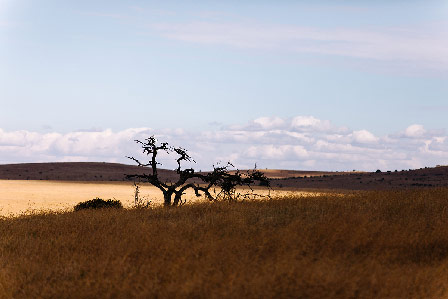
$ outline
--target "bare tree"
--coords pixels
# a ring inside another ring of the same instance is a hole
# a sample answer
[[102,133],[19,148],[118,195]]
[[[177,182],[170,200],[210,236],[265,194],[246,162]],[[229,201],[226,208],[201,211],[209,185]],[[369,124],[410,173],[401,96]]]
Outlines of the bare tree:
[[[180,147],[171,147],[167,142],[159,143],[155,137],[151,136],[143,141],[135,140],[143,148],[143,153],[150,157],[148,163],[143,163],[133,157],[127,157],[142,167],[149,167],[150,173],[146,174],[135,174],[127,175],[127,179],[138,179],[148,182],[162,191],[164,198],[164,206],[176,206],[185,203],[182,197],[187,189],[193,189],[196,196],[204,195],[210,200],[234,200],[258,196],[254,192],[252,186],[257,182],[269,188],[269,179],[261,172],[255,169],[247,172],[235,171],[229,171],[233,166],[230,162],[223,166],[213,166],[213,171],[202,173],[197,172],[192,168],[188,168],[182,169],[181,163],[186,162],[195,162],[189,155],[186,150]],[[176,172],[178,176],[177,181],[173,182],[162,181],[158,173],[158,165],[162,164],[156,161],[160,152],[173,153],[177,155],[177,165]],[[243,194],[236,191],[237,186],[247,186],[251,192]]]

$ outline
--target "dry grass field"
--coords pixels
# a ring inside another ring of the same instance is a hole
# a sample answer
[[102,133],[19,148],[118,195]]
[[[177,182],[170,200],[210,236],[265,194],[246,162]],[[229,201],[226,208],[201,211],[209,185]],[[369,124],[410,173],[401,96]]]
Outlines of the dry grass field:
[[345,195],[291,196],[273,200],[238,203],[195,203],[176,208],[105,210],[57,213],[45,213],[0,219],[0,297],[11,298],[100,298],[347,298],[442,298],[448,296],[448,188],[430,188],[398,191],[363,191]]
[[0,216],[15,215],[25,213],[29,213],[35,210],[44,210],[51,211],[72,209],[74,205],[80,202],[98,197],[106,199],[115,198],[121,201],[126,206],[130,206],[133,201],[133,187],[131,182],[75,182],[53,181],[32,181],[10,180],[0,180]]
[[[104,199],[116,199],[121,201],[125,207],[131,207],[134,203],[134,187],[132,182],[105,182],[91,181],[87,182],[77,181],[36,181],[28,180],[0,180],[0,216],[9,216],[30,213],[43,210],[50,211],[65,211],[72,210],[75,204],[98,197]],[[162,204],[163,200],[161,191],[155,187],[147,184],[140,184],[140,197],[151,200],[153,205],[157,205]],[[207,201],[202,197],[196,197],[193,191],[187,190],[185,197],[188,201]],[[283,196],[292,192],[279,190],[270,192],[275,196]],[[268,190],[260,187],[257,193],[263,194],[267,194]],[[300,192],[300,194],[313,194],[316,192]]]

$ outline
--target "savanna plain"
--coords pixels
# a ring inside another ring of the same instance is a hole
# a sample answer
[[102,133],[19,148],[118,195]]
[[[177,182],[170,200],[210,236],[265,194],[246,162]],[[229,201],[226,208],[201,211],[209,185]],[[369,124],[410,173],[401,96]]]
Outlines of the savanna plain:
[[175,209],[162,207],[88,210],[75,212],[64,210],[33,211],[17,216],[0,218],[0,298],[80,298],[154,298],[291,298],[440,298],[448,296],[448,187],[433,187],[404,190],[358,191],[335,193],[275,195],[273,199],[239,202],[191,202]]

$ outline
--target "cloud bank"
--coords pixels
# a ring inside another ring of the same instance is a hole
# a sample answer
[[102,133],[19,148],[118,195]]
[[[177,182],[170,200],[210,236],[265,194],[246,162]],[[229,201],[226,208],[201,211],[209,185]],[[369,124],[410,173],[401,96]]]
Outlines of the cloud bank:
[[[442,164],[448,164],[448,137],[445,130],[430,131],[418,124],[411,125],[401,131],[378,137],[366,130],[352,130],[346,127],[335,126],[330,121],[318,119],[312,116],[298,116],[290,119],[275,117],[261,117],[247,123],[198,132],[176,129],[156,130],[149,128],[132,128],[116,132],[108,129],[99,131],[81,131],[66,133],[42,133],[27,131],[5,131],[0,128],[0,164],[10,163],[64,161],[98,161],[132,163],[126,156],[142,157],[139,147],[133,140],[142,139],[154,135],[160,140],[188,149],[197,162],[196,169],[209,170],[214,163],[231,161],[239,168],[250,168],[256,164],[261,168],[271,168],[317,170],[387,170],[417,168]],[[175,168],[173,157],[162,156],[163,167]]]

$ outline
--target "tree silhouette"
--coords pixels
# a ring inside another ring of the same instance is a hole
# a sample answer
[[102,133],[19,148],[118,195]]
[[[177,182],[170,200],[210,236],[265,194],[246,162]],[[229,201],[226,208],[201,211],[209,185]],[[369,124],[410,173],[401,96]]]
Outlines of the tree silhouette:
[[[164,206],[176,206],[185,203],[182,197],[187,189],[193,189],[196,196],[204,195],[210,200],[235,200],[255,197],[260,195],[255,194],[252,186],[257,182],[266,187],[270,188],[270,181],[264,174],[256,169],[244,172],[238,170],[230,171],[233,166],[230,162],[223,166],[213,166],[213,171],[202,173],[197,172],[192,168],[188,168],[182,169],[181,163],[186,162],[195,162],[189,155],[186,150],[180,147],[172,147],[166,142],[159,143],[155,137],[151,136],[143,141],[135,140],[142,147],[143,151],[149,158],[148,163],[143,163],[133,157],[127,157],[142,167],[149,167],[150,173],[146,174],[133,174],[127,175],[127,179],[138,179],[148,182],[162,191],[164,198]],[[162,164],[156,161],[160,152],[173,153],[177,154],[177,166],[176,171],[178,178],[176,182],[165,182],[160,179],[158,172],[158,166]],[[250,191],[244,194],[237,192],[236,186],[248,186]],[[213,192],[210,191],[213,187]]]

